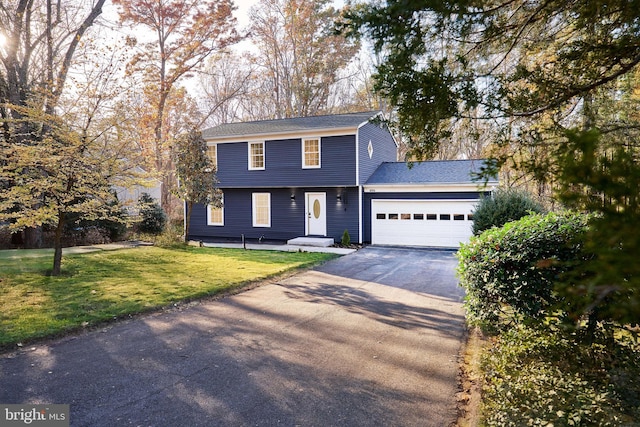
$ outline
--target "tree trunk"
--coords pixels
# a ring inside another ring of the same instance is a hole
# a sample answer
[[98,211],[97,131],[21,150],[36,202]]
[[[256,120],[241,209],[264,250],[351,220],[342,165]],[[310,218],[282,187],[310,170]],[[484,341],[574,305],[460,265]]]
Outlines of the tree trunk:
[[54,246],[54,254],[53,269],[51,275],[54,276],[59,276],[61,272],[62,248],[62,233],[64,225],[65,214],[62,212],[60,212],[58,218],[58,223],[55,231]]
[[172,178],[167,171],[160,170],[163,174],[162,178],[161,193],[160,204],[165,213],[170,217],[168,218],[173,218],[173,212],[171,188],[173,183]]

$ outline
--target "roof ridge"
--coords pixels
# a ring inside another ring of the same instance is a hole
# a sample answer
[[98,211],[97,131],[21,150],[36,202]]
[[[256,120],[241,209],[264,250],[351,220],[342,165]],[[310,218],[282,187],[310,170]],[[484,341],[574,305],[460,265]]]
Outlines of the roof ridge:
[[402,162],[403,161],[393,162],[396,163],[427,163],[448,162],[453,162],[474,161],[484,161],[489,160],[486,158],[475,158],[471,159],[438,159],[430,160],[412,161],[410,160]]
[[355,130],[364,123],[370,122],[373,118],[382,113],[381,111],[368,111],[364,112],[359,112],[314,116],[296,117],[280,119],[274,119],[245,122],[225,123],[202,130],[203,136],[207,139],[254,135],[265,135],[283,133],[294,133],[309,130],[314,130],[351,129]]
[[215,128],[220,126],[238,124],[249,124],[271,122],[291,120],[301,120],[317,118],[335,117],[344,116],[351,116],[360,115],[371,114],[372,117],[377,114],[381,113],[381,110],[371,110],[367,111],[344,113],[324,114],[307,116],[287,117],[282,118],[266,119],[246,121],[242,121],[222,123],[218,125],[213,126],[209,129]]

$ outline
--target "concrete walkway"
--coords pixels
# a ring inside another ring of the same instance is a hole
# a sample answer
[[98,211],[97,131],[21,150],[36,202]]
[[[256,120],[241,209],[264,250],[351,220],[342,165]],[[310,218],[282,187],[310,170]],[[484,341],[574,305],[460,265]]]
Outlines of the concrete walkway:
[[[105,244],[100,244],[80,246],[66,247],[62,249],[63,255],[74,254],[78,254],[101,251],[117,250],[142,246],[149,246],[153,243],[138,241],[126,241],[122,242],[118,242]],[[33,257],[37,257],[52,256],[54,252],[54,248],[44,248],[42,249],[8,249],[0,251],[8,258]]]
[[63,255],[68,254],[89,253],[87,252],[106,251],[124,249],[142,246],[152,246],[153,244],[148,242],[136,241],[124,241],[122,242],[116,242],[112,243],[91,245],[83,246],[77,246],[73,247],[63,248]]
[[315,269],[232,296],[112,325],[101,330],[47,344],[36,345],[13,354],[0,356],[0,403],[51,403],[71,404],[71,426],[448,426],[456,419],[455,394],[457,390],[458,356],[464,335],[464,317],[461,303],[462,293],[454,277],[455,258],[451,252],[410,250],[370,247],[329,262]]
[[[356,249],[332,247],[320,247],[303,245],[281,244],[263,244],[247,243],[243,245],[242,243],[202,243],[202,247],[234,248],[238,249],[257,250],[283,251],[290,252],[311,252],[332,253],[342,255],[350,254],[356,252]],[[199,245],[199,242],[189,242],[193,245]]]
[[[332,253],[340,255],[346,255],[357,251],[355,249],[332,247],[317,247],[302,245],[274,244],[264,244],[248,243],[244,245],[241,243],[203,243],[202,247],[221,248],[226,248],[256,250],[283,251],[288,252],[313,252]],[[139,241],[125,241],[105,244],[100,244],[70,247],[63,248],[63,255],[88,253],[92,252],[114,250],[153,245],[152,243]],[[30,257],[49,256],[53,254],[53,248],[45,248],[47,249],[27,250]],[[15,253],[16,257],[21,256],[25,256],[25,250],[18,249],[1,250],[9,254]],[[200,242],[192,242],[188,243],[193,246],[200,246]]]

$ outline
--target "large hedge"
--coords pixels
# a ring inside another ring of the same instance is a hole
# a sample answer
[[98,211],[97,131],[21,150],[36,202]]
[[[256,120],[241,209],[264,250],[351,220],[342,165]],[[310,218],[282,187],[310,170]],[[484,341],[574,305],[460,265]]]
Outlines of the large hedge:
[[509,222],[517,220],[531,213],[546,213],[545,209],[541,204],[534,200],[530,194],[522,190],[514,189],[499,189],[493,193],[491,197],[485,197],[481,199],[474,212],[473,227],[473,234],[478,235],[484,231],[494,227],[500,227]]
[[587,228],[588,216],[575,213],[550,213],[546,215],[534,214],[506,224],[503,228],[493,228],[470,240],[468,244],[462,246],[458,253],[459,262],[458,271],[460,282],[466,291],[467,319],[472,323],[497,326],[500,320],[527,319],[541,318],[560,303],[554,294],[554,284],[564,272],[568,271],[585,257],[583,250],[583,237]]

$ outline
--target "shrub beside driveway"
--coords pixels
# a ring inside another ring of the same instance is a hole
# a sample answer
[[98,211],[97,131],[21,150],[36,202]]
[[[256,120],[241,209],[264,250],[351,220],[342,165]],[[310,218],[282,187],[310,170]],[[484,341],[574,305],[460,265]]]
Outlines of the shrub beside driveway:
[[50,257],[39,257],[32,251],[0,251],[0,350],[25,341],[55,335],[133,314],[149,311],[173,304],[223,292],[294,269],[307,267],[329,259],[336,255],[317,253],[297,253],[185,247],[173,248],[141,247],[132,249],[64,256],[62,276],[47,277]]
[[640,418],[640,348],[637,326],[601,320],[591,313],[576,310],[575,292],[589,284],[590,275],[575,275],[575,270],[593,257],[584,250],[589,217],[582,214],[552,213],[545,216],[533,215],[484,232],[458,251],[460,283],[466,290],[467,321],[495,334],[482,358],[481,367],[484,372],[483,405],[483,426],[561,425],[638,426]]

